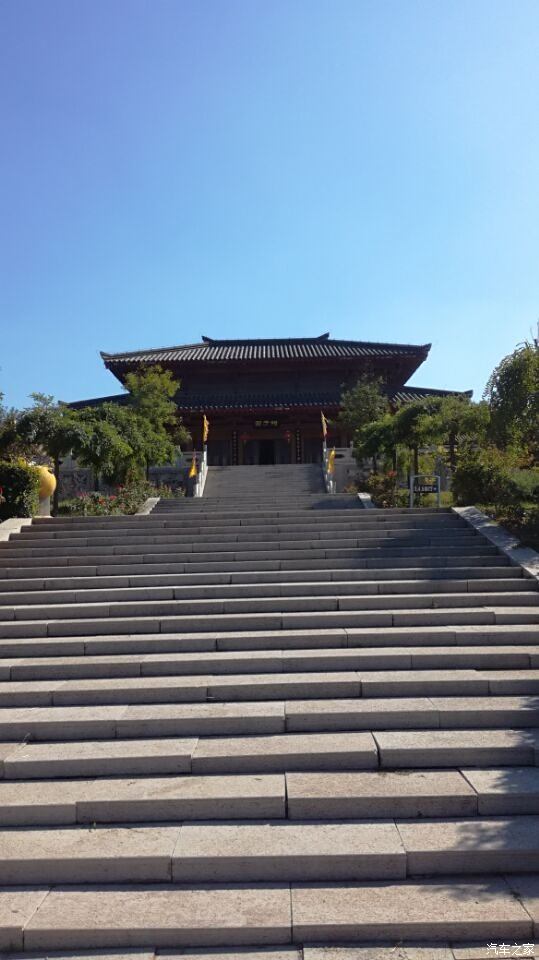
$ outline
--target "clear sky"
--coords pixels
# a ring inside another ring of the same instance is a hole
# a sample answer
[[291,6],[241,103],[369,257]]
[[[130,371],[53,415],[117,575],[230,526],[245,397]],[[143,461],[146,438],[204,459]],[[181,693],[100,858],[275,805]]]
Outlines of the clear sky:
[[201,334],[217,337],[311,336],[330,331],[332,337],[433,344],[430,358],[411,381],[420,385],[481,391],[492,366],[530,333],[539,315],[539,2],[527,0],[1,0],[0,11],[0,387],[9,403],[23,406],[30,391],[39,390],[69,400],[116,392],[118,384],[104,369],[98,353],[198,341]]

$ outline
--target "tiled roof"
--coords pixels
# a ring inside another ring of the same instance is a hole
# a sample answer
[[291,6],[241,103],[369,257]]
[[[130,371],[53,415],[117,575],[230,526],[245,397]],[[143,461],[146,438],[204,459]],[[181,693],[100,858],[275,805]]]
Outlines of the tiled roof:
[[409,402],[419,400],[429,396],[441,397],[450,396],[464,397],[471,398],[474,390],[466,391],[453,391],[440,389],[405,386],[391,393],[391,400],[396,403]]
[[[295,408],[325,409],[339,407],[341,395],[340,390],[323,392],[252,394],[195,394],[188,391],[180,390],[176,397],[178,409],[183,413],[237,410],[271,410]],[[404,387],[390,394],[390,399],[396,403],[407,402],[420,399],[427,396],[443,396],[450,395],[471,397],[472,391],[461,393],[450,391],[416,387]],[[77,408],[96,405],[103,402],[112,402],[125,403],[129,396],[125,393],[120,395],[110,396],[72,403],[70,406]]]
[[181,362],[259,361],[268,360],[383,358],[406,356],[424,359],[428,354],[431,344],[421,345],[382,343],[329,339],[329,333],[316,338],[217,340],[203,337],[201,343],[112,354],[101,352],[106,367],[116,367],[123,364]]
[[176,402],[180,411],[236,410],[306,408],[314,408],[321,409],[325,407],[338,406],[340,402],[340,392],[323,392],[287,393],[260,394],[202,395],[196,396],[180,390],[176,398]]

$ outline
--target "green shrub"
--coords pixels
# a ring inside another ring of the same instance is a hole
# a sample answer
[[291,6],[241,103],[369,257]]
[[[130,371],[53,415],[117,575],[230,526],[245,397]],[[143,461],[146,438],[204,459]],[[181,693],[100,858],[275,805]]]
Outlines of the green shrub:
[[39,471],[22,460],[17,460],[12,462],[0,461],[0,521],[14,517],[31,517],[37,515],[39,506],[39,496],[40,476]]
[[493,508],[489,505],[480,505],[480,509],[503,526],[507,528],[526,545],[539,551],[539,506],[529,504],[525,505],[511,505],[503,507]]
[[494,448],[485,449],[471,452],[461,458],[452,478],[452,492],[458,505],[469,505],[477,503],[488,503],[502,506],[517,505],[522,498],[518,485],[514,478],[514,470],[503,454]]
[[377,473],[371,474],[365,483],[375,505],[380,508],[393,508],[400,505],[400,491],[398,487],[398,480],[396,471],[389,471],[383,474]]
[[520,496],[523,501],[529,501],[539,504],[539,468],[532,468],[528,469],[516,469],[510,473],[519,490]]

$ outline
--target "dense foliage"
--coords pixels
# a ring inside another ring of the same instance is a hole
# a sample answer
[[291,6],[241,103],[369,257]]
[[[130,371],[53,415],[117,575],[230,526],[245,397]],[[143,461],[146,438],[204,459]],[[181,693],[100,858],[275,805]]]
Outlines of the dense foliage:
[[37,515],[39,504],[39,497],[40,475],[38,470],[21,460],[0,461],[0,521],[15,517],[31,517]]
[[485,388],[485,397],[489,404],[491,420],[491,435],[494,442],[503,448],[516,447],[523,453],[527,452],[535,462],[539,461],[539,347],[537,343],[523,343],[511,354],[503,359],[493,372]]
[[364,376],[358,380],[354,386],[344,391],[341,400],[342,407],[339,419],[340,423],[348,430],[354,434],[359,430],[369,424],[382,418],[389,410],[389,402],[384,390],[384,382],[379,378]]
[[391,508],[399,506],[406,506],[408,497],[407,491],[400,490],[398,484],[398,479],[396,471],[390,470],[383,474],[375,473],[371,474],[367,481],[367,487],[369,492],[376,507],[383,508]]
[[[465,396],[428,396],[420,400],[401,404],[389,412],[381,383],[376,381],[362,382],[346,395],[342,421],[352,433],[354,454],[359,464],[372,463],[373,472],[366,484],[377,506],[398,506],[406,502],[402,486],[409,472],[439,473],[443,469],[449,477],[454,501],[462,505],[477,504],[506,523],[529,542],[536,543],[538,537],[539,509],[539,348],[537,343],[525,343],[500,362],[489,379],[483,401],[475,403]],[[378,417],[370,416],[378,408]]]
[[472,451],[462,458],[454,473],[452,480],[452,490],[457,504],[466,505],[478,502],[503,506],[517,503],[520,497],[520,489],[513,476],[514,472],[506,456],[496,448],[490,446]]
[[[80,409],[72,409],[43,394],[32,394],[33,404],[21,412],[4,410],[0,399],[0,456],[9,461],[19,457],[38,462],[51,463],[58,481],[62,461],[71,453],[81,466],[91,467],[97,492],[101,477],[108,483],[125,483],[145,479],[150,465],[173,463],[179,451],[179,445],[187,440],[189,435],[178,416],[174,398],[180,386],[170,372],[154,367],[128,374],[126,380],[127,396],[122,403],[109,402]],[[53,513],[58,510],[58,485],[53,498]]]

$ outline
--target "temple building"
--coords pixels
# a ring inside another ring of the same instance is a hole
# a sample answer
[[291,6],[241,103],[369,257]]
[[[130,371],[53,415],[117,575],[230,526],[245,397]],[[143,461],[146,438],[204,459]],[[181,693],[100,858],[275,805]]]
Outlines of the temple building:
[[[391,402],[395,404],[429,395],[447,395],[450,391],[405,385],[429,355],[430,345],[393,344],[333,339],[326,333],[314,338],[220,340],[203,337],[200,343],[114,354],[101,353],[105,365],[123,385],[127,373],[145,366],[158,365],[171,371],[182,384],[176,398],[179,413],[191,433],[194,447],[200,449],[202,442],[202,415],[209,419],[208,465],[295,463],[315,463],[321,460],[321,411],[330,421],[328,443],[345,448],[351,439],[337,422],[343,390],[353,385],[361,375],[369,374],[383,379]],[[76,407],[112,400],[122,401],[121,395],[76,402]]]

